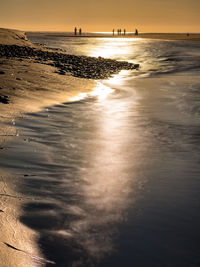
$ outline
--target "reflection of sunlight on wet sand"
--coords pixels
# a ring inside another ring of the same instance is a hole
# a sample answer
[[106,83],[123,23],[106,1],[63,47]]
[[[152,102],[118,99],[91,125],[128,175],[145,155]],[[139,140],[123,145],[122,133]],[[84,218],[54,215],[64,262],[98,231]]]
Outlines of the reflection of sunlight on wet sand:
[[105,81],[105,83],[109,85],[110,86],[116,86],[123,85],[125,82],[125,78],[127,78],[127,77],[130,72],[130,70],[121,70],[119,74],[116,74],[112,76],[112,77]]
[[[108,87],[104,86],[105,91],[102,95],[102,85],[95,91],[94,95],[100,96],[99,100],[96,104],[99,111],[97,122],[97,131],[95,135],[95,140],[91,140],[92,145],[87,147],[85,153],[89,166],[80,170],[80,176],[83,181],[82,190],[83,200],[80,208],[84,211],[85,216],[79,220],[72,222],[71,227],[72,232],[76,233],[78,241],[88,252],[90,256],[99,259],[113,250],[113,236],[116,231],[117,223],[124,219],[124,213],[130,203],[130,194],[132,190],[132,185],[134,178],[134,173],[131,179],[128,171],[130,162],[129,156],[127,152],[127,148],[130,142],[129,137],[133,137],[134,133],[129,133],[129,103],[124,99],[118,99],[106,98],[107,93],[112,93],[113,90]],[[127,138],[124,140],[124,135]]]
[[116,209],[119,211],[120,204],[127,200],[125,196],[129,191],[127,185],[126,169],[127,163],[126,154],[123,153],[128,140],[124,140],[123,136],[130,136],[127,132],[129,128],[128,125],[128,121],[126,117],[129,112],[128,109],[127,102],[123,102],[122,100],[115,100],[113,101],[105,100],[101,103],[102,107],[99,122],[99,132],[97,137],[98,141],[97,146],[93,148],[93,154],[92,163],[93,167],[90,171],[91,173],[86,177],[86,181],[90,183],[85,188],[87,196],[87,202],[93,205],[98,209],[108,210],[112,211]]
[[100,82],[98,82],[96,87],[94,88],[92,92],[86,93],[81,93],[74,97],[69,98],[69,100],[73,102],[76,101],[80,101],[88,97],[97,97],[99,99],[104,99],[110,94],[114,92],[114,90],[109,87],[108,87],[104,85]]
[[[106,99],[110,94],[115,92],[115,91],[112,87],[118,86],[123,84],[124,82],[122,78],[124,76],[126,76],[129,71],[125,70],[123,70],[118,74],[114,75],[103,83],[101,82],[97,82],[97,86],[90,92],[86,93],[80,93],[77,95],[69,98],[69,101],[74,102],[83,100],[89,97],[96,97],[100,100]],[[107,86],[108,85],[110,86]]]
[[102,100],[106,98],[109,94],[113,93],[115,91],[112,88],[108,87],[103,84],[99,82],[97,87],[95,87],[93,91],[90,94],[90,96],[95,96]]

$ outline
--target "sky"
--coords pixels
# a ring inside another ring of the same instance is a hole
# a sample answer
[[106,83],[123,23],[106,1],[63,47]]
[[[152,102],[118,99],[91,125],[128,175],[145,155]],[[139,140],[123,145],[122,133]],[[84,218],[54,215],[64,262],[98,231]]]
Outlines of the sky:
[[80,27],[87,32],[94,31],[112,31],[113,27],[115,29],[121,28],[131,32],[138,28],[140,32],[200,32],[200,0],[0,0],[0,27],[18,29],[27,31],[31,30],[36,31],[73,31],[75,26]]

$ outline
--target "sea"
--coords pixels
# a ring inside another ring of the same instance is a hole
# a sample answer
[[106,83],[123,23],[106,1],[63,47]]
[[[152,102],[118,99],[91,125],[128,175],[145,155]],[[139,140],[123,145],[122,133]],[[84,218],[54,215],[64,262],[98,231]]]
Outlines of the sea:
[[[91,93],[78,95],[69,101],[64,100],[60,105],[46,107],[38,113],[29,113],[23,118],[16,120],[15,125],[18,135],[13,141],[1,160],[1,166],[13,173],[21,173],[19,192],[30,200],[24,206],[19,221],[39,234],[38,246],[44,257],[59,267],[173,267],[200,267],[200,41],[190,41],[159,40],[136,38],[100,38],[95,36],[76,38],[58,33],[28,33],[29,39],[33,42],[42,44],[48,47],[66,50],[69,54],[108,58],[140,64],[139,70],[122,71],[105,80],[98,80],[96,88]],[[47,266],[53,266],[50,262]]]

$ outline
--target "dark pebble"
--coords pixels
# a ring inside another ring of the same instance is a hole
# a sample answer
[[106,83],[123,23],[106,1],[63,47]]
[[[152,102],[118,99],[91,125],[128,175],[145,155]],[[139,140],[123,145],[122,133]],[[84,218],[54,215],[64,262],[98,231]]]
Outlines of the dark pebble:
[[10,103],[9,102],[8,96],[6,96],[2,95],[1,97],[0,95],[0,103],[6,104]]
[[57,73],[61,75],[65,75],[67,73],[63,70],[59,70]]
[[0,74],[5,74],[5,72],[4,71],[0,71]]

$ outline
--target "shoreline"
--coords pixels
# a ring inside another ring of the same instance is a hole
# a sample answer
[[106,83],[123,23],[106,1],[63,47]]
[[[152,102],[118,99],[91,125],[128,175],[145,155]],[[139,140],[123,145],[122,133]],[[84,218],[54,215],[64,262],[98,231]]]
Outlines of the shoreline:
[[200,41],[200,33],[189,33],[189,37],[186,33],[139,33],[138,37],[135,34],[129,33],[119,35],[115,34],[114,37],[112,33],[83,33],[80,35],[74,35],[73,33],[57,32],[37,32],[27,31],[27,34],[31,36],[32,35],[37,34],[45,34],[46,36],[50,36],[68,38],[129,38],[134,40],[135,39],[147,39],[173,41],[179,41],[177,40],[184,41]]

